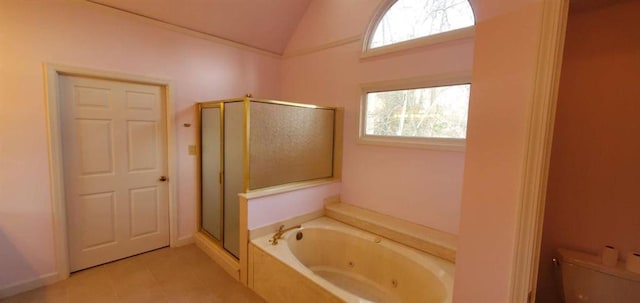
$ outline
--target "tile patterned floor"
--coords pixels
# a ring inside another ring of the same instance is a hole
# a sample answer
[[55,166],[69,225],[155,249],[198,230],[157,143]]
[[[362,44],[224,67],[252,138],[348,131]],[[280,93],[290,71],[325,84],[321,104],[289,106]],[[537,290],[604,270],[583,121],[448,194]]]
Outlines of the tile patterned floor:
[[107,303],[145,303],[149,302],[160,303],[192,303],[201,302],[216,303],[220,302],[241,303],[265,303],[262,299],[249,289],[233,279],[194,244],[177,248],[165,248],[89,269],[72,274],[69,279],[41,288],[0,300],[3,303]]

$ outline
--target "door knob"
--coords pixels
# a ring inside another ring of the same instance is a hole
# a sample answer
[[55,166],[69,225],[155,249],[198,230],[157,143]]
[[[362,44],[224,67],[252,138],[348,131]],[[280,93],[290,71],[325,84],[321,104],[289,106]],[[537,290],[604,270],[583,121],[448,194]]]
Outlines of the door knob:
[[159,179],[159,181],[160,181],[164,182],[168,180],[169,179],[165,176],[161,176]]

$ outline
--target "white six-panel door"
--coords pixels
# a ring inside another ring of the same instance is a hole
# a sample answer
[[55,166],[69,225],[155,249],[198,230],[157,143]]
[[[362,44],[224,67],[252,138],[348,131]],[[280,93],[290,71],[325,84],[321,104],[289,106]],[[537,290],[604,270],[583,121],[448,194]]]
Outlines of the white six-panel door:
[[162,180],[167,173],[166,130],[162,90],[155,86],[78,77],[62,76],[60,80],[60,91],[66,204],[70,271],[75,271],[169,245],[168,182]]

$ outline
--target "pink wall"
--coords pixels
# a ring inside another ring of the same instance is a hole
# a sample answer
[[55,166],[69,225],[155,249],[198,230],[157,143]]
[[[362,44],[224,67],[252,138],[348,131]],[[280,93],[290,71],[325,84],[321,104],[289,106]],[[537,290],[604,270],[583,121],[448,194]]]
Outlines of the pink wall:
[[325,200],[329,198],[338,197],[340,193],[341,183],[332,183],[315,187],[274,195],[257,198],[249,200],[247,213],[248,223],[248,230],[254,229],[295,217],[315,212],[323,209]]
[[[359,59],[362,46],[361,41],[330,48],[325,48],[313,53],[285,58],[282,69],[282,93],[285,100],[340,106],[345,109],[342,189],[341,201],[453,233],[458,233],[464,153],[405,148],[396,148],[357,144],[360,91],[359,85],[368,82],[399,79],[471,70],[473,51],[473,38],[426,47],[411,51],[364,60]],[[285,53],[294,54],[298,51],[325,46],[329,43],[364,33],[380,1],[312,1]]]
[[193,102],[240,96],[251,91],[255,97],[278,98],[280,59],[230,47],[171,31],[83,1],[66,1],[58,0],[36,1],[0,1],[0,289],[11,285],[55,272],[52,227],[51,194],[49,188],[49,172],[45,102],[42,64],[46,62],[165,79],[173,82],[177,142],[179,238],[188,238],[194,233],[196,212],[195,179],[195,158],[187,155],[187,145],[195,143],[195,129],[181,127],[182,123],[194,121]]
[[312,1],[289,42],[285,51],[285,54],[293,51],[307,49],[328,43],[355,36],[362,35],[371,19],[374,11],[383,0],[323,0],[321,1]]
[[541,31],[543,0],[478,0],[473,2],[477,18],[472,85],[460,226],[454,293],[454,302],[510,302],[510,282],[513,269],[518,210],[522,199],[524,164],[528,134],[529,110],[532,105]]
[[551,259],[556,248],[563,247],[599,254],[603,245],[614,245],[623,253],[640,250],[639,223],[640,205],[637,190],[640,179],[640,141],[636,139],[640,130],[639,78],[640,70],[640,21],[637,17],[640,12],[640,1],[619,1],[607,6],[597,7],[577,6],[572,8],[569,18],[550,169],[538,287],[538,302],[560,302],[552,274]]
[[[274,53],[281,54],[303,13],[311,0],[270,0],[266,1],[244,0],[184,0],[174,1],[142,0],[129,1],[115,0],[94,0],[94,1],[165,21],[174,24],[178,24],[197,31],[211,34],[220,37],[224,37],[237,42],[257,47]],[[270,19],[265,22],[265,16]]]
[[[509,302],[511,273],[513,269],[518,209],[521,200],[522,180],[530,109],[533,96],[541,32],[543,0],[472,0],[477,21],[475,38],[426,47],[399,54],[388,55],[368,60],[359,60],[361,41],[285,59],[282,68],[282,92],[285,99],[339,105],[345,108],[344,147],[342,201],[457,234],[459,241],[453,302]],[[459,153],[362,145],[356,145],[360,91],[358,85],[362,83],[467,70],[473,69],[471,102],[466,153]],[[307,12],[286,53],[297,54],[292,45],[307,49],[345,38],[356,32],[364,33],[367,23],[344,22],[335,9],[324,6],[341,6],[341,1],[327,1],[320,9],[314,1]],[[372,16],[374,7],[360,3],[360,9],[349,7],[354,14]],[[328,33],[321,34],[324,23],[341,25],[328,27]],[[308,19],[317,20],[315,26],[305,23]]]
[[[475,41],[464,40],[363,61],[359,60],[360,43],[353,43],[306,55],[278,60],[192,38],[97,9],[84,1],[0,1],[0,187],[0,270],[0,286],[50,273],[54,270],[43,88],[41,64],[45,61],[164,78],[174,81],[177,124],[192,121],[193,101],[235,96],[251,91],[257,96],[345,106],[344,162],[342,196],[344,201],[454,233],[460,232],[454,302],[508,302],[510,276],[514,257],[514,242],[528,119],[527,110],[531,104],[542,13],[542,0],[473,0],[478,22]],[[468,70],[473,66],[473,85],[466,157],[460,153],[356,145],[359,83]],[[374,9],[373,1],[314,0],[289,46],[304,49],[363,33]],[[195,207],[194,160],[183,152],[179,154],[180,235],[186,237],[194,231]],[[181,128],[177,129],[179,152],[194,140],[194,130]],[[338,5],[348,5],[353,18],[345,18]]]

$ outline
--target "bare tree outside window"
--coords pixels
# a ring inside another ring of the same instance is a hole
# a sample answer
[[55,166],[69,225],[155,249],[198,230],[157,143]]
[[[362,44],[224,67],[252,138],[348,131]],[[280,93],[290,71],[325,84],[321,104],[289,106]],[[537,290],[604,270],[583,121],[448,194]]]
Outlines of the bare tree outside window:
[[398,0],[385,14],[378,25],[371,40],[370,48],[374,48],[409,40],[467,27],[474,25],[475,21],[473,12],[468,0]]
[[436,138],[449,138],[462,139],[466,138],[468,107],[470,88],[469,84],[391,91],[368,93],[366,99],[365,135]]
[[[426,82],[422,88],[389,90],[383,91],[367,89],[364,101],[363,123],[360,140],[371,142],[400,142],[408,144],[420,144],[449,148],[463,147],[466,137],[470,84],[465,84],[468,80],[461,79],[444,86],[441,81],[436,87]],[[473,26],[475,22],[473,11],[468,0],[397,0],[384,14],[377,25],[369,44],[370,49]],[[416,139],[412,138],[423,138],[428,140]]]

